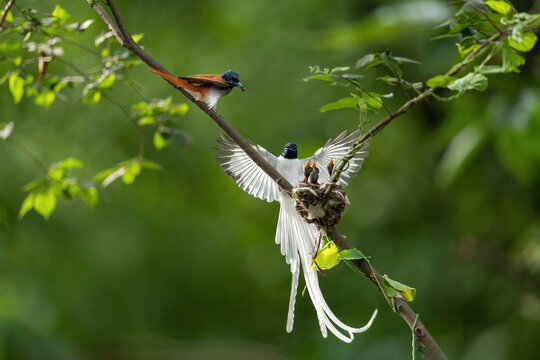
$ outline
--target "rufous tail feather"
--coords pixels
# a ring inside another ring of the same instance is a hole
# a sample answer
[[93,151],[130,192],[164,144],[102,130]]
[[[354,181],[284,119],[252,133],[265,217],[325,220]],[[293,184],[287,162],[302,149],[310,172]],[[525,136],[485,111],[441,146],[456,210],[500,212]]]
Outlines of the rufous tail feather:
[[151,67],[150,70],[155,73],[163,77],[164,79],[177,86],[193,92],[200,92],[200,89],[193,85],[175,76],[161,71],[157,69]]

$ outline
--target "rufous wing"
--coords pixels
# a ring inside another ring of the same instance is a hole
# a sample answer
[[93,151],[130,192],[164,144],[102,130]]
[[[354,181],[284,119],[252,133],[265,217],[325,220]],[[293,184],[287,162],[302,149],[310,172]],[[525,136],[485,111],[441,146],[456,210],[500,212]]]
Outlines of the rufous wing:
[[200,92],[200,89],[196,86],[185,80],[181,78],[161,71],[157,69],[151,67],[150,70],[155,73],[161,76],[172,84],[190,91],[196,92]]
[[229,88],[229,85],[222,79],[221,75],[217,74],[200,74],[196,75],[182,77],[178,77],[181,79],[194,85],[198,86],[206,84],[210,84],[220,88]]

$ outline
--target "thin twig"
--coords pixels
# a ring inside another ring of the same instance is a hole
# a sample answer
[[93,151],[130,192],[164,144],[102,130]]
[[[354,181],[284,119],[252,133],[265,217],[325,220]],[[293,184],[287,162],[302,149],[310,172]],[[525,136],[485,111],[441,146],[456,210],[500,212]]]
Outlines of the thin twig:
[[60,35],[53,35],[59,38],[63,41],[69,44],[79,48],[89,53],[101,58],[101,53],[79,42],[68,37],[67,37]]
[[10,0],[6,5],[3,10],[0,16],[0,30],[4,29],[3,28],[3,25],[9,11],[11,7],[15,4],[15,0]]
[[146,102],[150,102],[150,98],[148,97],[137,83],[131,79],[126,79],[128,80],[127,84],[137,93],[142,100]]
[[37,156],[37,155],[28,148],[21,142],[19,141],[12,135],[8,140],[8,142],[10,142],[30,159],[38,168],[46,173],[48,172],[48,168],[47,167]]

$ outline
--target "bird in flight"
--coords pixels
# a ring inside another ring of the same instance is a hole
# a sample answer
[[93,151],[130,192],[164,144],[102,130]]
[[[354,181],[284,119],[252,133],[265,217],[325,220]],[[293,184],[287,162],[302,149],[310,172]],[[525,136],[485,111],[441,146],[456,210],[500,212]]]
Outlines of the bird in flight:
[[[223,136],[217,143],[218,147],[214,149],[221,167],[245,192],[269,202],[278,201],[280,206],[275,242],[281,246],[281,251],[290,267],[292,275],[292,282],[286,328],[287,332],[291,332],[293,328],[295,300],[299,281],[300,268],[302,268],[307,288],[318,317],[319,323],[323,337],[327,337],[328,329],[338,338],[346,342],[352,342],[355,333],[364,332],[370,327],[377,313],[376,309],[367,324],[360,328],[353,328],[340,321],[330,309],[324,298],[319,286],[317,271],[312,265],[316,254],[322,246],[318,240],[318,231],[315,225],[305,222],[295,210],[291,197],[282,191],[276,183],[230,138]],[[350,147],[360,134],[358,130],[347,136],[344,131],[334,141],[329,140],[324,146],[316,151],[312,157],[304,159],[298,159],[297,145],[287,142],[282,153],[278,158],[257,144],[252,146],[287,180],[294,186],[313,174],[304,174],[304,164],[314,162],[307,167],[317,168],[318,179],[323,183],[330,181],[330,175],[325,171],[318,171],[325,168],[332,159],[339,159],[346,154]],[[354,178],[360,169],[368,152],[366,143],[350,161],[348,167],[343,171],[337,185],[345,186]]]
[[204,102],[210,108],[215,108],[219,99],[231,92],[234,87],[239,87],[242,91],[246,90],[239,80],[239,76],[235,71],[229,70],[220,75],[218,74],[203,74],[181,77],[177,77],[154,68],[150,68],[151,71],[161,76],[175,86],[182,88],[189,92],[196,100]]

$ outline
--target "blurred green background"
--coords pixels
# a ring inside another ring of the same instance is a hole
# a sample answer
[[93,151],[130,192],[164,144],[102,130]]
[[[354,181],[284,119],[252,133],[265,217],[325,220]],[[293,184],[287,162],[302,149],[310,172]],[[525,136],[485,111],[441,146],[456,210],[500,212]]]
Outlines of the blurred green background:
[[[323,340],[309,296],[297,300],[294,332],[285,333],[291,274],[274,241],[279,206],[251,198],[219,169],[211,149],[221,131],[192,105],[179,126],[192,137],[192,147],[172,145],[158,152],[149,145],[145,156],[163,165],[162,171],[144,171],[130,187],[119,181],[99,191],[100,201],[93,210],[81,203],[62,200],[48,222],[33,211],[20,220],[16,217],[25,195],[22,186],[45,174],[9,140],[0,142],[0,359],[406,359],[411,357],[411,330],[389,307],[370,282],[341,265],[320,280],[324,295],[336,315],[350,326],[362,326],[376,307],[380,312],[371,329],[346,345],[332,336]],[[417,297],[412,305],[450,359],[533,359],[540,353],[540,56],[538,50],[528,53],[521,74],[492,75],[487,92],[470,92],[450,103],[428,102],[398,119],[371,141],[370,154],[360,174],[347,190],[351,201],[338,229],[371,259],[373,266],[397,280],[417,288]],[[457,10],[444,1],[250,1],[232,0],[152,1],[117,1],[131,32],[146,34],[140,44],[171,72],[181,75],[237,70],[247,92],[234,91],[220,102],[219,111],[248,138],[278,155],[287,141],[298,143],[299,157],[305,157],[345,129],[354,130],[359,124],[358,113],[348,110],[320,113],[317,108],[348,94],[350,89],[300,81],[309,74],[308,65],[351,66],[366,53],[391,49],[394,54],[422,61],[421,65],[404,64],[405,78],[420,82],[445,71],[458,60],[454,39],[431,40],[442,32],[435,28]],[[101,170],[137,155],[138,133],[119,109],[106,102],[84,107],[80,90],[73,90],[46,110],[25,99],[16,107],[6,85],[0,88],[0,120],[15,122],[14,137],[47,164],[72,156],[86,163],[75,175],[88,180]],[[172,96],[176,103],[183,102],[181,95],[141,65],[130,72],[151,99]],[[87,32],[73,37],[90,46],[105,26],[84,0],[59,2],[76,20],[97,19]],[[387,105],[394,110],[406,100],[402,92],[375,80],[382,72],[375,70],[364,72],[366,89],[396,93]],[[84,69],[100,63],[76,47],[65,45],[66,57]],[[127,106],[139,100],[129,88],[118,85],[110,95]],[[19,0],[20,5],[51,13],[56,1]],[[540,1],[515,1],[521,11],[540,12]],[[370,116],[368,126],[382,116]]]

